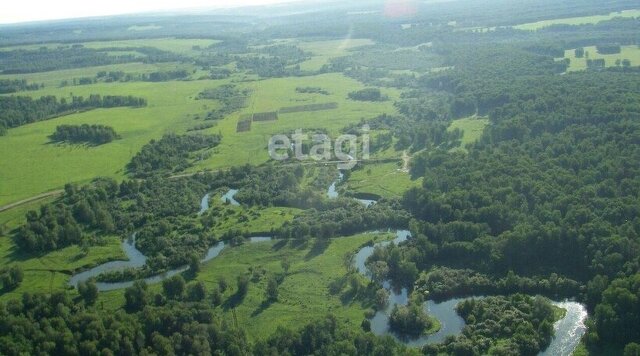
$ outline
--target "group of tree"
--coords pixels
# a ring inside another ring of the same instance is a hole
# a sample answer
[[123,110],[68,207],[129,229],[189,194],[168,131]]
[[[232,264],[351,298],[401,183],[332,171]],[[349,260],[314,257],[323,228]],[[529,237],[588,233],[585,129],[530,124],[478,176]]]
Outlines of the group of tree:
[[45,86],[42,84],[33,83],[29,84],[26,79],[0,79],[0,94],[4,94],[13,93],[20,91],[31,91],[40,89]]
[[60,125],[56,127],[56,131],[49,137],[54,141],[61,141],[73,143],[87,143],[97,145],[108,143],[120,137],[118,135],[112,127],[103,125],[95,125],[84,124],[80,125]]
[[24,275],[22,268],[18,266],[12,266],[2,270],[0,270],[0,282],[3,291],[9,291],[14,289],[20,285],[23,281]]
[[201,135],[199,134],[187,135],[165,134],[160,140],[152,140],[142,148],[140,152],[135,155],[127,165],[127,169],[130,174],[136,177],[146,177],[150,175],[180,172],[191,166],[192,162],[197,159],[196,154],[204,150],[214,148],[220,143],[221,135]]
[[457,305],[457,313],[462,316],[466,324],[460,336],[448,338],[441,344],[429,345],[424,346],[422,351],[426,355],[450,354],[457,355],[478,355],[489,354],[512,355],[537,355],[548,347],[554,335],[553,323],[556,319],[556,314],[549,300],[545,298],[517,294],[506,297],[502,296],[466,300]]
[[302,74],[298,64],[310,58],[309,54],[297,47],[292,45],[271,45],[259,49],[255,55],[251,55],[235,56],[236,65],[238,69],[250,71],[262,77],[278,77],[294,76]]
[[73,96],[70,101],[63,97],[58,100],[55,96],[45,96],[35,99],[25,96],[4,96],[0,97],[0,126],[7,128],[11,128],[75,112],[81,110],[86,110],[98,108],[129,107],[142,107],[147,105],[146,99],[130,96],[119,96],[91,94],[87,99],[81,96]]
[[232,84],[225,84],[211,89],[207,89],[198,94],[198,99],[216,100],[220,103],[219,107],[207,113],[206,120],[220,120],[241,109],[246,107],[250,92],[249,88],[241,90]]
[[[16,299],[0,304],[0,353],[8,355],[31,354],[176,354],[216,354],[241,355],[251,353],[252,349],[243,330],[236,328],[219,313],[205,303],[157,299],[158,304],[148,304],[138,312],[128,313],[122,310],[114,311],[101,310],[89,305],[79,305],[65,292],[57,292],[50,295],[40,294],[23,294],[21,299]],[[132,298],[129,293],[127,299]]]
[[131,73],[126,73],[123,71],[101,71],[97,73],[95,78],[88,78],[93,81],[97,80],[107,82],[126,82],[137,81],[160,82],[175,80],[183,80],[189,77],[189,71],[182,69],[176,69],[178,70],[164,71],[156,71],[148,73],[135,74]]
[[419,303],[410,303],[406,306],[396,304],[393,308],[389,316],[389,328],[394,332],[404,336],[419,336],[427,331],[431,327],[433,322],[429,318],[423,306]]
[[[53,48],[43,47],[36,49],[14,49],[0,52],[0,71],[5,74],[28,73],[97,66],[135,62],[145,62],[150,63],[180,61],[185,58],[173,52],[165,51],[152,47],[108,47],[96,49],[83,47],[80,43],[69,46],[60,46]],[[140,54],[130,54],[134,51]]]
[[382,94],[379,88],[367,88],[351,92],[348,94],[348,98],[352,100],[361,101],[384,101],[389,99],[386,95]]

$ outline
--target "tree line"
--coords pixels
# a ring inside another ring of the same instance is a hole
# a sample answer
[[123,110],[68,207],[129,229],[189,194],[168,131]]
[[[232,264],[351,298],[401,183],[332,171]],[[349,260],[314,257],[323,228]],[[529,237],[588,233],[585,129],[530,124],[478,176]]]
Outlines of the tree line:
[[87,98],[80,96],[74,96],[69,100],[66,98],[59,99],[54,96],[43,96],[36,99],[25,96],[4,96],[0,97],[0,127],[11,128],[72,113],[79,110],[88,110],[98,108],[127,107],[142,107],[147,105],[146,99],[132,96],[120,96],[92,94]]

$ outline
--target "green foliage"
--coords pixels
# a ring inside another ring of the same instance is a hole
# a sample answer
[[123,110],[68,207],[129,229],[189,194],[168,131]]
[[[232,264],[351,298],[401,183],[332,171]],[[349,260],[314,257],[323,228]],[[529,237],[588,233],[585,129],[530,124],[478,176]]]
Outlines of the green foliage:
[[130,174],[137,177],[147,177],[154,174],[162,174],[179,172],[184,170],[191,165],[190,154],[199,151],[215,147],[220,143],[221,137],[218,135],[182,135],[168,134],[163,136],[160,140],[153,140],[148,144],[144,146],[140,152],[133,157],[127,167]]
[[125,289],[124,295],[125,299],[125,303],[124,308],[129,312],[136,312],[141,310],[148,304],[150,300],[150,296],[148,290],[147,284],[143,281],[136,281],[132,286]]
[[320,354],[324,355],[337,354],[382,355],[395,355],[411,353],[408,349],[394,342],[390,336],[382,338],[351,328],[342,327],[335,316],[329,315],[323,319],[307,324],[302,329],[293,331],[285,328],[278,328],[273,335],[266,340],[258,342],[254,349],[254,353],[263,355],[272,354],[288,354],[297,355]]
[[[128,314],[123,311],[104,312],[91,308],[78,308],[68,296],[63,293],[56,293],[49,296],[42,294],[24,294],[21,300],[15,300],[0,306],[0,353],[9,355],[46,353],[47,354],[139,354],[149,352],[164,354],[250,354],[250,347],[243,332],[224,322],[218,315],[199,303],[184,304],[172,303],[160,307],[147,306],[142,313]],[[55,325],[55,327],[42,327],[45,325]]]
[[164,294],[168,299],[178,299],[178,300],[182,298],[185,291],[185,281],[183,277],[179,275],[172,276],[174,277],[166,279],[162,282],[162,286]]
[[0,94],[14,93],[20,91],[29,91],[41,89],[41,85],[34,83],[28,84],[27,79],[0,79]]
[[178,55],[152,47],[106,48],[97,49],[87,48],[82,45],[75,44],[71,46],[61,46],[54,48],[43,47],[33,50],[17,49],[0,52],[0,69],[4,74],[41,72],[64,69],[85,67],[141,61],[141,57],[127,53],[114,56],[108,55],[106,51],[119,52],[117,51],[128,52],[135,51],[144,54],[143,60],[149,62],[168,62],[180,59]]
[[77,143],[84,142],[96,145],[104,144],[110,142],[119,137],[113,128],[105,125],[92,125],[84,124],[82,125],[61,125],[56,127],[56,131],[50,136],[53,141],[63,141],[73,143]]
[[86,305],[91,305],[95,304],[95,303],[98,298],[98,289],[96,285],[95,280],[91,279],[87,281],[82,281],[78,283],[77,288],[79,294],[84,301]]
[[366,88],[361,90],[355,91],[348,94],[349,99],[359,101],[384,101],[388,99],[386,96],[381,93],[380,89],[376,88]]
[[595,307],[595,316],[596,330],[592,331],[599,339],[604,344],[610,343],[622,346],[634,341],[640,340],[640,332],[636,327],[640,322],[640,274],[636,274],[629,277],[614,279],[602,293],[602,301]]
[[24,278],[24,274],[22,269],[18,266],[13,266],[6,269],[0,271],[0,281],[2,285],[2,291],[10,291],[18,287],[22,282]]
[[463,330],[462,335],[447,339],[443,344],[425,346],[425,354],[435,354],[439,352],[449,354],[464,354],[474,355],[485,354],[499,354],[536,355],[548,346],[553,336],[554,310],[548,299],[540,297],[531,297],[517,294],[507,297],[489,297],[481,299],[473,299],[461,302],[456,309],[467,324]]
[[420,335],[430,328],[432,323],[425,311],[425,309],[422,305],[413,303],[408,306],[396,305],[393,308],[389,317],[389,326],[391,330],[400,334],[401,335],[409,335],[416,336]]
[[147,106],[146,99],[129,96],[119,96],[91,94],[87,100],[81,96],[74,96],[70,103],[64,98],[59,100],[54,96],[44,96],[37,99],[24,96],[0,96],[0,124],[6,128],[11,128],[38,121],[45,120],[79,110],[87,110],[97,108],[108,108],[128,106],[135,107]]

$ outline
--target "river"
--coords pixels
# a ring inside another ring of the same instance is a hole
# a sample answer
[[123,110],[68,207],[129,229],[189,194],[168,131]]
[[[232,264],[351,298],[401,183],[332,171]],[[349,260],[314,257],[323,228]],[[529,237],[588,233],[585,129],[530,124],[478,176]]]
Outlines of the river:
[[[377,312],[371,320],[371,331],[377,335],[391,335],[401,342],[410,346],[419,347],[423,345],[442,342],[448,336],[459,335],[464,327],[465,323],[455,310],[457,304],[469,298],[454,298],[439,303],[429,300],[424,304],[427,313],[439,320],[441,327],[438,332],[412,339],[400,338],[389,331],[388,325],[389,313],[395,304],[406,305],[408,301],[408,292],[406,288],[394,290],[388,281],[382,284],[389,292],[389,303],[385,309]],[[568,356],[574,351],[586,330],[585,322],[587,315],[584,305],[569,301],[553,302],[553,304],[567,311],[565,317],[554,324],[555,335],[549,347],[539,355],[546,356]],[[122,242],[122,247],[128,259],[127,261],[111,261],[72,276],[68,285],[77,286],[78,282],[83,281],[96,277],[102,273],[123,270],[129,268],[140,268],[144,266],[147,258],[135,246],[136,233],[133,233],[130,237]],[[411,237],[409,230],[397,230],[395,238],[391,241],[384,241],[371,246],[362,247],[354,256],[354,264],[356,269],[367,278],[372,278],[365,264],[377,246],[385,246],[391,243],[398,244],[405,241]],[[182,266],[166,272],[145,278],[145,282],[149,284],[158,283],[165,279],[188,270],[188,266]],[[98,290],[103,291],[122,289],[133,285],[134,281],[96,283]],[[226,246],[224,242],[219,242],[209,248],[206,254],[200,261],[204,263],[217,257]],[[231,189],[220,199],[233,205],[240,205],[233,197],[239,190]],[[329,188],[327,195],[331,198],[337,198],[336,184],[344,177],[341,172],[338,180],[334,181]],[[256,236],[249,239],[249,243],[258,243],[273,240],[269,236]],[[209,193],[202,198],[200,214],[204,213],[209,207]]]
[[[408,292],[406,288],[397,289],[391,288],[390,282],[386,281],[382,284],[389,292],[388,306],[383,310],[378,311],[371,320],[371,331],[377,335],[391,335],[398,341],[413,347],[420,347],[426,344],[442,343],[446,337],[460,335],[466,323],[457,313],[455,309],[460,302],[474,298],[483,298],[482,296],[463,298],[454,298],[438,303],[432,300],[425,302],[424,307],[429,315],[436,318],[441,324],[440,330],[433,334],[412,338],[399,337],[390,331],[388,326],[389,314],[395,305],[406,305],[408,301]],[[552,304],[566,310],[566,316],[554,324],[555,335],[547,349],[539,354],[543,356],[567,356],[572,354],[586,331],[585,321],[587,317],[587,312],[585,306],[579,303],[568,301],[557,302],[553,300]],[[368,257],[372,255],[375,247],[388,245],[392,242],[398,244],[410,238],[410,232],[406,230],[397,230],[393,241],[385,241],[361,248],[354,256],[354,264],[356,269],[367,278],[371,278],[371,275],[365,264]]]

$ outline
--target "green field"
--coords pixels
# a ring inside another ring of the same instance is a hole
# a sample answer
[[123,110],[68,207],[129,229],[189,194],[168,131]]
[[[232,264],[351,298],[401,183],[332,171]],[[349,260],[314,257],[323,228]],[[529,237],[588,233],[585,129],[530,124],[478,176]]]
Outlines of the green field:
[[[204,281],[210,289],[221,276],[233,284],[238,275],[246,272],[249,267],[266,269],[267,275],[282,272],[281,261],[286,258],[292,265],[279,289],[279,300],[263,309],[265,284],[264,277],[259,283],[251,283],[248,294],[236,310],[239,325],[245,328],[252,338],[261,338],[273,332],[277,326],[299,327],[311,320],[322,317],[331,311],[355,327],[362,321],[364,311],[372,306],[349,298],[349,287],[347,286],[337,294],[329,293],[329,284],[344,277],[348,270],[350,253],[355,252],[361,245],[375,237],[382,238],[390,238],[389,234],[374,235],[366,234],[350,237],[330,239],[327,247],[313,239],[304,243],[279,241],[248,244],[224,250],[219,257],[204,265],[197,278]],[[226,299],[236,291],[232,289],[225,294]]]
[[[3,174],[3,183],[0,187],[0,206],[60,187],[69,182],[86,182],[97,176],[106,176],[120,179],[124,177],[124,167],[133,155],[150,140],[168,132],[182,132],[198,123],[193,117],[216,107],[217,102],[209,100],[195,100],[198,93],[205,89],[214,87],[236,80],[237,76],[224,80],[178,81],[154,83],[146,82],[106,83],[58,88],[60,81],[85,76],[93,76],[100,70],[118,70],[139,73],[183,67],[183,65],[167,63],[159,65],[133,64],[97,67],[20,75],[7,75],[0,78],[24,78],[31,82],[45,83],[45,89],[24,93],[36,97],[49,94],[64,97],[99,93],[103,95],[130,95],[145,97],[149,103],[148,107],[134,109],[128,108],[101,109],[65,116],[12,129],[0,141],[0,150],[6,154],[0,159],[0,170]],[[382,113],[394,113],[393,101],[379,102],[362,102],[347,100],[347,93],[364,88],[363,84],[339,74],[325,74],[311,77],[267,79],[255,82],[238,83],[239,88],[251,88],[250,106],[237,114],[229,116],[205,132],[223,133],[222,143],[208,160],[199,163],[192,170],[225,168],[245,163],[260,164],[270,159],[266,149],[270,137],[275,134],[292,132],[296,129],[323,127],[335,135],[345,126],[366,117],[372,117]],[[109,144],[95,147],[50,144],[48,136],[61,124],[85,124],[111,125],[122,138]],[[338,102],[338,109],[282,114],[277,121],[254,122],[250,132],[236,133],[236,124],[239,116],[258,112],[275,111],[282,107],[329,102]],[[331,95],[297,93],[294,88],[307,85],[310,80],[316,85],[328,90]],[[384,93],[394,100],[399,96],[399,91],[388,89]]]
[[585,53],[585,57],[581,58],[575,58],[575,49],[567,50],[566,49],[564,58],[570,59],[570,65],[567,71],[578,71],[587,69],[587,59],[604,59],[606,68],[616,66],[616,61],[627,59],[630,61],[631,66],[640,66],[640,47],[636,45],[632,45],[630,46],[621,46],[621,52],[617,54],[599,54],[595,46],[584,47]]
[[517,29],[534,31],[546,27],[558,24],[576,25],[593,24],[603,21],[610,20],[617,17],[622,17],[631,18],[640,17],[640,10],[637,9],[633,10],[626,10],[618,12],[613,12],[607,15],[598,15],[568,18],[545,20],[536,22],[521,24],[513,27]]
[[374,194],[386,198],[396,198],[401,197],[404,192],[412,187],[421,185],[422,179],[412,180],[409,173],[402,171],[402,161],[395,162],[390,163],[370,164],[364,165],[362,169],[352,171],[347,184],[348,191],[356,193],[363,193]]
[[489,120],[485,118],[473,116],[471,117],[455,120],[449,126],[448,130],[458,129],[463,131],[463,135],[459,147],[454,150],[461,150],[466,151],[465,146],[469,144],[477,141],[482,135],[486,126],[489,124]]
[[[363,84],[337,73],[332,73],[317,76],[269,79],[243,84],[252,91],[249,107],[220,122],[218,126],[210,129],[209,132],[221,132],[223,136],[221,144],[216,148],[217,154],[198,164],[193,170],[222,168],[244,163],[259,164],[270,160],[267,149],[271,135],[292,133],[297,129],[308,129],[321,127],[328,130],[331,137],[339,134],[341,129],[351,123],[356,123],[362,118],[373,117],[382,113],[392,113],[396,111],[391,100],[383,102],[364,102],[347,100],[347,93],[364,88]],[[281,107],[325,102],[338,102],[338,109],[280,114],[277,121],[253,122],[250,131],[237,133],[236,129],[237,119],[242,116],[259,112],[277,111]],[[297,93],[294,88],[307,85],[311,81],[316,86],[328,90],[331,95]],[[387,88],[384,93],[395,99],[399,96],[399,91]]]
[[[158,83],[139,82],[119,83],[103,83],[67,88],[51,88],[27,93],[35,97],[43,95],[55,95],[59,97],[68,97],[71,90],[74,95],[87,96],[92,93],[99,93],[103,95],[127,95],[142,96],[148,100],[149,106],[142,108],[123,108],[99,109],[30,124],[9,130],[8,134],[0,139],[0,149],[4,154],[0,160],[0,167],[3,183],[0,187],[0,204],[10,203],[46,191],[58,188],[69,182],[86,182],[97,176],[124,178],[124,166],[149,140],[160,137],[166,132],[182,132],[196,123],[188,114],[196,114],[204,112],[204,106],[214,107],[213,103],[196,102],[195,97],[203,88],[221,84],[221,81],[160,82]],[[111,143],[93,147],[64,144],[52,144],[47,136],[54,132],[56,126],[62,124],[86,124],[111,125],[122,138]]]
[[[220,308],[228,318],[232,318],[231,305],[235,308],[238,324],[246,330],[251,339],[259,339],[269,335],[279,326],[294,328],[300,327],[312,320],[323,317],[328,313],[334,313],[340,319],[357,328],[364,318],[364,312],[372,307],[372,302],[355,299],[349,286],[345,285],[339,292],[332,294],[329,289],[333,282],[343,282],[351,266],[350,256],[369,240],[379,241],[392,238],[391,234],[366,234],[330,239],[326,243],[313,239],[305,241],[299,240],[279,240],[255,243],[247,243],[234,247],[227,246],[218,257],[203,265],[196,279],[204,282],[209,292],[216,287],[219,279],[224,278],[229,284],[229,289],[224,294],[223,304]],[[260,280],[251,282],[248,293],[240,303],[228,305],[236,291],[235,282],[238,275],[248,273],[249,268],[264,271],[264,275]],[[263,304],[265,297],[266,277],[284,272],[280,262],[285,259],[290,263],[290,268],[279,288],[279,300],[271,304]],[[106,309],[119,309],[124,303],[123,290],[100,293],[100,300]],[[151,292],[161,292],[161,284],[149,285]],[[359,276],[365,284],[366,280]]]

